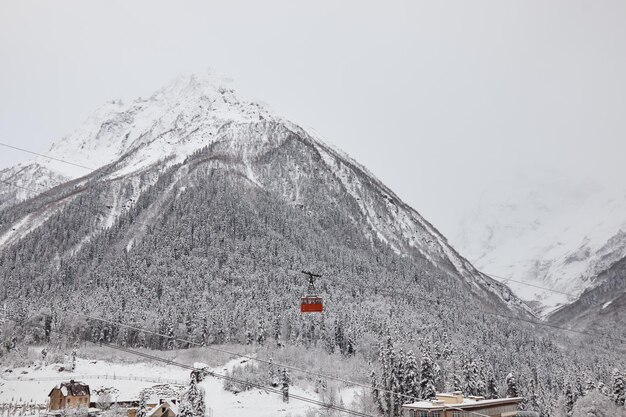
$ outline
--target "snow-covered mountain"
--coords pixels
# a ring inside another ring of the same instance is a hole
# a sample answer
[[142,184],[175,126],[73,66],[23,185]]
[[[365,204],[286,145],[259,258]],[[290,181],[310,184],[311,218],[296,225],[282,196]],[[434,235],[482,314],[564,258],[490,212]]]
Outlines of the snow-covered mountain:
[[[118,100],[111,101],[98,109],[73,133],[53,143],[46,155],[52,158],[38,157],[28,162],[0,171],[0,179],[23,187],[19,188],[0,182],[0,196],[4,205],[31,197],[37,193],[28,190],[40,192],[71,179],[79,178],[126,155],[131,154],[124,162],[125,169],[120,169],[117,175],[140,170],[160,160],[168,159],[170,164],[180,162],[193,152],[208,144],[225,122],[236,123],[253,122],[266,119],[272,120],[271,113],[259,104],[242,101],[228,85],[228,80],[213,74],[208,73],[179,78],[147,99],[139,99],[126,104]],[[74,163],[68,165],[58,159]]]
[[[27,214],[22,210],[9,210],[4,216],[0,231],[0,248],[13,244],[42,225],[52,216],[88,190],[106,184],[109,202],[98,226],[65,256],[70,256],[105,227],[112,225],[121,214],[129,210],[145,190],[154,185],[163,171],[178,164],[176,175],[180,177],[167,192],[172,193],[193,185],[189,177],[189,164],[197,152],[208,147],[212,153],[210,164],[227,164],[256,187],[280,194],[295,206],[306,207],[311,177],[326,178],[324,185],[336,205],[352,211],[346,214],[362,228],[369,240],[386,244],[399,254],[419,256],[441,269],[464,280],[470,290],[482,296],[490,294],[514,309],[525,310],[525,306],[509,293],[508,288],[483,275],[453,249],[444,237],[428,222],[365,169],[346,155],[326,144],[316,135],[273,113],[261,105],[241,99],[228,85],[228,81],[211,74],[180,78],[147,99],[139,99],[126,104],[114,100],[100,108],[75,132],[51,145],[49,156],[96,169],[94,173],[86,173],[84,168],[40,157],[28,163],[0,172],[1,176],[30,188],[43,189],[71,179],[62,186],[41,195],[40,199],[45,200],[52,194],[54,202]],[[268,162],[268,158],[290,146],[296,146],[288,165],[276,166],[273,171],[259,161]],[[17,193],[12,199],[3,201],[5,208],[30,195]],[[305,173],[303,164],[306,160],[315,168]],[[135,237],[128,237],[124,244],[131,248]]]
[[[244,344],[282,353],[293,363],[335,374],[325,355],[333,356],[366,383],[377,357],[382,362],[426,354],[437,364],[437,386],[440,391],[455,389],[462,375],[491,375],[496,391],[505,392],[508,372],[519,373],[520,394],[537,399],[537,409],[551,410],[566,381],[556,385],[554,377],[567,368],[576,376],[593,368],[593,380],[606,381],[607,367],[618,362],[602,356],[591,368],[588,354],[598,347],[583,340],[575,354],[561,352],[558,345],[578,346],[577,341],[531,324],[533,313],[504,285],[484,275],[454,249],[438,230],[359,164],[312,133],[258,105],[242,99],[220,80],[207,75],[181,78],[149,99],[125,104],[111,103],[97,111],[79,130],[51,147],[55,156],[96,170],[86,174],[79,168],[38,159],[28,167],[46,166],[44,176],[70,179],[31,198],[7,202],[0,210],[0,302],[15,319],[14,327],[3,329],[5,347],[19,339],[34,344],[72,345],[78,341],[98,341],[131,347],[170,350],[197,344]],[[308,287],[301,270],[320,272],[315,293],[323,298],[323,314],[301,314],[299,304]],[[78,311],[106,320],[85,320],[70,311]],[[23,181],[37,181],[39,175],[25,172]],[[395,389],[395,378],[384,377],[385,385]],[[386,360],[379,352],[389,352]]]
[[[524,300],[541,302],[548,312],[560,305],[571,302],[586,289],[594,285],[595,277],[626,255],[626,190],[615,190],[590,182],[582,183],[553,172],[537,170],[531,173],[506,176],[483,191],[476,205],[468,209],[459,228],[459,234],[452,239],[455,246],[470,259],[477,268],[508,284]],[[535,286],[553,289],[561,293],[544,290]],[[532,285],[524,285],[506,279],[525,282]]]

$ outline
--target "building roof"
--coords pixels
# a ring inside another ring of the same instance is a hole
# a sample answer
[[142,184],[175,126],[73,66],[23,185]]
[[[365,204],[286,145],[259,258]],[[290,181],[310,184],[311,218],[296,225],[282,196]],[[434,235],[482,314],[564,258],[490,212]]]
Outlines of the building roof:
[[434,400],[430,401],[420,401],[403,405],[404,408],[428,410],[432,410],[471,409],[494,405],[503,404],[518,403],[522,401],[524,397],[513,397],[509,398],[487,399],[463,398],[462,402],[450,404],[446,404],[441,401]]
[[176,415],[178,415],[178,405],[173,403],[169,400],[163,400],[162,403],[155,405],[154,407],[147,411],[147,417],[150,417],[156,413],[161,407],[166,406]]
[[48,396],[51,396],[54,390],[61,390],[62,396],[81,396],[90,395],[90,390],[88,385],[83,383],[79,381],[70,380],[69,382],[63,382],[54,387],[50,392]]

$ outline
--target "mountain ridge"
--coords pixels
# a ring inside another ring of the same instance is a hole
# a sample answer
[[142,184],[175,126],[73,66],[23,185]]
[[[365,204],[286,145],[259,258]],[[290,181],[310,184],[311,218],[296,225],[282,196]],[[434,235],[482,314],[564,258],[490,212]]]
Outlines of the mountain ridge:
[[[497,296],[505,303],[515,299],[506,287],[482,274],[452,248],[447,239],[417,212],[409,206],[364,167],[343,152],[325,143],[322,138],[281,117],[274,115],[263,106],[240,99],[233,90],[224,87],[221,78],[216,83],[214,75],[202,77],[194,75],[178,79],[156,92],[148,100],[138,99],[127,105],[117,102],[111,102],[97,110],[84,125],[63,140],[52,145],[53,156],[60,159],[68,155],[81,154],[85,155],[98,154],[95,160],[77,159],[84,165],[103,166],[95,172],[106,171],[101,180],[119,180],[149,170],[158,165],[160,171],[186,160],[194,153],[208,146],[215,148],[226,145],[226,152],[238,155],[246,168],[244,174],[256,185],[260,186],[248,161],[266,145],[281,146],[280,141],[291,134],[309,141],[319,154],[322,160],[334,173],[335,178],[352,197],[363,218],[376,236],[398,253],[417,252],[434,263],[438,263]],[[23,219],[0,236],[0,243],[10,243],[42,222],[35,219]],[[122,204],[116,196],[112,205],[116,207],[108,214],[106,224],[112,224],[116,217],[142,193],[137,189],[126,203]],[[72,182],[75,186],[88,183],[94,174],[80,176],[83,172],[74,166],[63,166],[63,174],[76,177]],[[371,197],[365,202],[361,193],[367,186],[379,189],[383,199]],[[59,161],[47,161],[50,170],[61,165]],[[43,164],[43,157],[38,157],[30,166]],[[524,304],[516,301],[517,307],[528,312]],[[270,125],[276,128],[267,130]]]

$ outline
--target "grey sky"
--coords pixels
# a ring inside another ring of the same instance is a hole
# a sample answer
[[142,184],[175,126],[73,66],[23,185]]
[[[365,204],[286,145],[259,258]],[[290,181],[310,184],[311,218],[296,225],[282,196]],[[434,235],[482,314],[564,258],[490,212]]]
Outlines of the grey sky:
[[[94,2],[57,0],[53,2],[0,0],[0,140],[44,153],[52,141],[73,130],[97,107],[109,99],[145,96],[180,74],[199,72],[210,67],[235,79],[235,86],[244,96],[269,103],[275,111],[318,131],[325,138],[358,159],[446,234],[453,234],[459,217],[480,186],[507,172],[551,168],[577,179],[584,178],[626,186],[624,156],[626,149],[626,7],[625,1],[361,1],[179,1],[118,1]],[[0,168],[28,158],[25,154],[1,148]]]

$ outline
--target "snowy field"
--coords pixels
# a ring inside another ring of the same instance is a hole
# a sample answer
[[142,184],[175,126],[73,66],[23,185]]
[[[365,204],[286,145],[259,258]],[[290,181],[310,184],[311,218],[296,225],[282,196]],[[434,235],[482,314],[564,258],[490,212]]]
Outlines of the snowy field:
[[[126,401],[136,399],[142,389],[162,384],[187,385],[189,378],[189,371],[178,367],[149,363],[120,363],[77,358],[75,372],[59,371],[62,364],[51,364],[9,369],[3,367],[0,377],[0,403],[31,403],[44,404],[51,389],[61,382],[73,379],[89,384],[92,394],[92,402],[98,399],[92,392],[101,388],[113,388],[117,390],[116,401]],[[200,385],[205,389],[207,409],[211,411],[213,417],[246,417],[253,415],[258,417],[295,416],[312,415],[316,406],[302,401],[291,399],[289,403],[284,403],[280,395],[260,389],[254,389],[235,394],[223,389],[223,380],[208,376]],[[289,394],[320,400],[320,396],[314,392],[291,385]],[[350,405],[355,393],[355,389],[343,389],[335,403]],[[216,373],[223,374],[246,361],[236,358],[222,366],[211,369]]]

